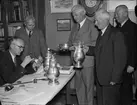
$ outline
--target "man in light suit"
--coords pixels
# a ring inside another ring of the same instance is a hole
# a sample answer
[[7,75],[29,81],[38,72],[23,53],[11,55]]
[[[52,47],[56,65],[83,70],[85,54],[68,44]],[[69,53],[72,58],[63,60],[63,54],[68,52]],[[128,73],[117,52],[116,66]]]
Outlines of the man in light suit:
[[102,9],[99,9],[95,14],[95,24],[101,31],[101,33],[97,39],[96,45],[95,47],[91,46],[89,48],[87,55],[95,55],[96,67],[96,79],[97,89],[96,87],[97,95],[97,104],[100,105],[120,105],[120,95],[119,90],[120,92],[120,86],[122,82],[122,74],[124,69],[126,65],[126,48],[123,35],[119,30],[115,28],[109,23],[110,19],[110,15],[109,14],[106,10]]
[[[86,12],[84,8],[80,5],[75,5],[72,9],[72,14],[74,18],[74,20],[78,23],[74,25],[71,32],[68,42],[69,46],[73,46],[74,43],[78,43],[79,41],[84,42],[84,45],[88,45],[95,46],[97,35],[98,37],[98,30],[95,28],[94,23],[91,22],[86,16]],[[85,56],[85,59],[83,63],[83,68],[81,70],[77,70],[76,73],[76,82],[75,80],[76,86],[76,91],[79,105],[93,105],[93,101],[94,93],[93,95],[94,81],[94,57],[92,56]],[[73,55],[73,50],[72,52],[72,57]]]
[[28,65],[32,60],[33,59],[29,56],[26,56],[24,60],[23,59],[23,63],[18,56],[19,56],[24,49],[24,41],[22,39],[18,38],[17,39],[16,37],[12,39],[10,43],[9,50],[4,52],[3,51],[3,56],[0,62],[0,86],[5,84],[8,83],[12,83],[14,82],[24,75],[26,71],[26,65]]
[[127,62],[126,67],[123,74],[123,83],[121,87],[121,105],[132,105],[133,94],[132,87],[133,83],[132,82],[132,75],[135,68],[135,62],[136,58],[135,55],[135,51],[136,47],[135,49],[136,44],[135,43],[137,31],[137,25],[130,20],[128,16],[128,7],[125,5],[120,5],[116,7],[115,12],[115,19],[122,25],[119,28],[122,33],[124,34],[124,38],[126,43],[127,51]]

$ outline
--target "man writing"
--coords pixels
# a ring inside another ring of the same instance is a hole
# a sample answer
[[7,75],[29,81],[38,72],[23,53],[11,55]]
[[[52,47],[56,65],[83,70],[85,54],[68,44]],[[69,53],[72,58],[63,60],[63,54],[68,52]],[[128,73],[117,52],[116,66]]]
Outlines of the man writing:
[[26,68],[25,70],[26,65],[27,65],[33,60],[30,56],[26,56],[23,61],[22,63],[19,57],[18,57],[24,49],[24,41],[22,39],[15,37],[11,40],[9,47],[9,50],[4,52],[3,51],[3,56],[0,62],[0,85],[3,85],[7,83],[12,83],[19,79],[21,77],[26,73]]

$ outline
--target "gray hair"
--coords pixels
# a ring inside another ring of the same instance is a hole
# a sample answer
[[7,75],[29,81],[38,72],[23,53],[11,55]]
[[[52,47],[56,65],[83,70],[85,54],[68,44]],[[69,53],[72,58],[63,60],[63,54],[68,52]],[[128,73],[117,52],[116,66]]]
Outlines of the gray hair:
[[100,10],[96,11],[95,15],[101,18],[102,19],[104,19],[109,20],[110,18],[110,14],[106,11],[108,10],[102,9],[98,9]]
[[34,21],[35,23],[35,18],[31,15],[30,15],[26,17],[24,21],[26,23],[30,20]]
[[82,5],[78,4],[79,5],[74,5],[71,10],[71,12],[75,12],[78,11],[84,13],[82,14],[86,14],[86,10],[85,9]]

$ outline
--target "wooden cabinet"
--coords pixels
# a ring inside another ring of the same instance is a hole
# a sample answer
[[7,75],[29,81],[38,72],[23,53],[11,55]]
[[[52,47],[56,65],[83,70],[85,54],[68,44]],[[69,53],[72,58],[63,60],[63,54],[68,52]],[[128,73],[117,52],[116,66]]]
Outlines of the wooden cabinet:
[[18,26],[22,25],[24,18],[28,15],[33,15],[32,2],[32,0],[0,0],[0,10],[1,8],[0,13],[0,50],[4,50],[7,49],[8,45],[8,41],[11,36],[14,36],[14,34],[16,30],[18,27]]

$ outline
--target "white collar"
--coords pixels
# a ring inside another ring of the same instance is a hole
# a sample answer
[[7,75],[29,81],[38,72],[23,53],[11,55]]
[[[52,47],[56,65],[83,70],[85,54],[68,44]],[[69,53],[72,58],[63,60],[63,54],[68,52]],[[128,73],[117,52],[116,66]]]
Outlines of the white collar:
[[9,51],[13,61],[14,63],[14,59],[15,57],[9,49]]
[[128,19],[125,20],[125,21],[121,23],[121,27],[125,24]]
[[[26,31],[29,36],[29,32],[30,32],[26,27]],[[34,31],[31,31],[31,35],[33,32]]]
[[103,36],[103,35],[106,30],[108,26],[105,27],[105,28],[100,31],[102,32],[101,36]]
[[82,27],[86,19],[86,18],[81,22],[80,23],[80,29]]

